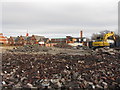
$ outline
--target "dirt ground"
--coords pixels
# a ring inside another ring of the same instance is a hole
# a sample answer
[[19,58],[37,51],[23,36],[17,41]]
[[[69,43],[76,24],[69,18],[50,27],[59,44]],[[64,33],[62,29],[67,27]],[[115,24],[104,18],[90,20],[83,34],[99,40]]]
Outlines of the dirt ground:
[[[13,53],[27,53],[31,54],[29,53],[36,54],[54,54],[52,55],[58,54],[62,54],[75,55],[90,55],[91,54],[91,50],[75,49],[73,48],[71,49],[63,48],[49,47],[48,46],[48,51],[44,52],[45,51],[33,52],[22,52],[18,51]],[[3,46],[5,47],[0,47],[0,52],[4,52],[2,53],[7,52],[9,52],[7,51],[12,50],[17,47],[13,46]],[[40,48],[41,48],[41,47],[40,46]],[[50,49],[49,50],[49,48],[50,48]]]
[[14,46],[0,46],[0,53],[3,52],[7,51],[5,50],[10,50],[16,47]]

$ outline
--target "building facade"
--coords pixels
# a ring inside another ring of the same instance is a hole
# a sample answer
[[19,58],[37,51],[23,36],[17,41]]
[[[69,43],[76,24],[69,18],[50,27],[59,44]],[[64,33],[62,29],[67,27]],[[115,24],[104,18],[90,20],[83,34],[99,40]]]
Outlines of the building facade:
[[3,33],[0,33],[0,44],[8,44],[8,40],[7,37],[3,36]]

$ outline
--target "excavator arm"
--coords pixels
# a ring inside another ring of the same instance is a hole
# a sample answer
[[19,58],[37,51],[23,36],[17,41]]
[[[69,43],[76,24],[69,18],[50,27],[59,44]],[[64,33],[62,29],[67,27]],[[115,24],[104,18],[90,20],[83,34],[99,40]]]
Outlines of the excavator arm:
[[105,34],[103,38],[104,42],[105,41],[109,38],[108,37],[112,36],[115,41],[115,39],[114,32],[110,32],[110,33]]

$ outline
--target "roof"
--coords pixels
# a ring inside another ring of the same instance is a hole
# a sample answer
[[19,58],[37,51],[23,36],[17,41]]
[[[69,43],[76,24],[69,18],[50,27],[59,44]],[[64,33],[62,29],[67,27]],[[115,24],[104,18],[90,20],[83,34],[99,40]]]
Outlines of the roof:
[[[73,38],[77,39],[81,39],[81,37],[68,37],[70,38],[74,39]],[[86,38],[87,37],[82,37],[82,39]]]
[[0,33],[0,35],[3,35],[3,33]]
[[4,34],[0,33],[0,43],[7,43],[7,41],[8,41],[6,37],[2,35]]
[[14,38],[15,42],[19,40],[19,35],[18,37]]
[[29,35],[26,40],[30,40],[31,37]]
[[38,40],[45,38],[44,36],[40,36],[34,35],[37,41]]
[[43,41],[46,42],[47,42],[48,39],[49,41],[49,38],[43,38]]
[[27,40],[28,37],[26,36],[22,36],[24,40]]
[[53,39],[67,39],[65,38],[50,38]]
[[14,41],[17,37],[12,37]]
[[[72,38],[81,39],[81,37],[80,37],[74,37]],[[85,37],[82,37],[83,40]]]

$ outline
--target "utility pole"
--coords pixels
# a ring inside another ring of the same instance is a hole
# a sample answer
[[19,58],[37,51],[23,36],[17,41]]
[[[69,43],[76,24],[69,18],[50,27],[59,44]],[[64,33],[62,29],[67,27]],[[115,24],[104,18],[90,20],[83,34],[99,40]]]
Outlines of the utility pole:
[[120,0],[118,3],[118,34],[120,37]]

